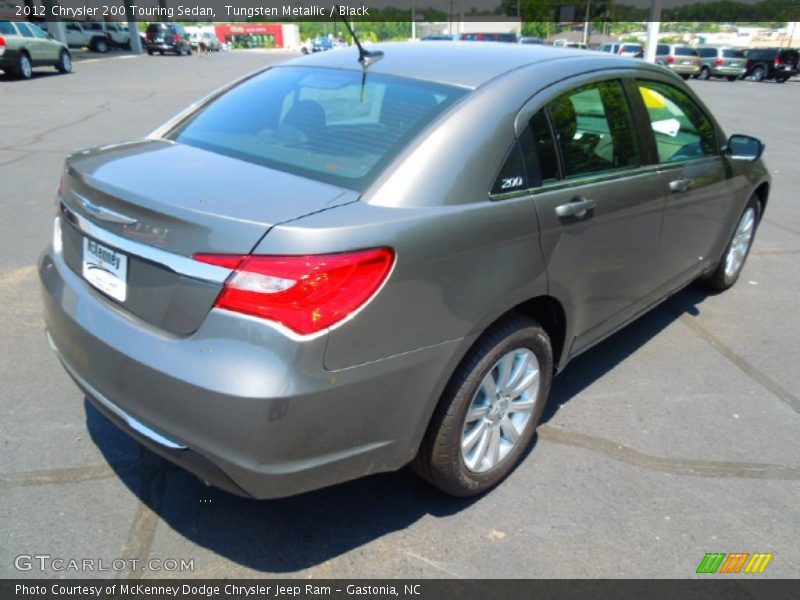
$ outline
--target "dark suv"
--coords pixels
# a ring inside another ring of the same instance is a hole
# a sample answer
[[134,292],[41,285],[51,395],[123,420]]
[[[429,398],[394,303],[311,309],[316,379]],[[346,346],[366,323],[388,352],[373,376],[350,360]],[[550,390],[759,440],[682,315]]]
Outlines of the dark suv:
[[762,49],[754,49],[746,51],[746,76],[750,76],[755,81],[773,80],[781,84],[798,73],[798,50],[786,48],[764,48]]
[[191,55],[192,51],[191,42],[189,35],[181,24],[175,23],[153,23],[147,26],[146,35],[146,48],[149,55],[152,55],[157,52],[163,55],[166,52],[173,52],[180,56],[184,54]]

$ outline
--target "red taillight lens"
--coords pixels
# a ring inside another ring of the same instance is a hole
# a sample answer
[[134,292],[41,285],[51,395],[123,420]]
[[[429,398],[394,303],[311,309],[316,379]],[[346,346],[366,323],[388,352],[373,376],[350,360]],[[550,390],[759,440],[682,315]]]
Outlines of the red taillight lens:
[[301,335],[313,334],[340,322],[360,308],[373,296],[386,279],[394,262],[394,251],[388,247],[338,254],[299,256],[240,256],[199,254],[194,257],[198,261],[234,269],[216,301],[216,307],[255,316],[279,323]]
[[173,37],[173,43],[178,44],[180,40],[180,36],[176,34]]
[[724,62],[723,59],[724,58],[718,57],[715,60],[715,65],[718,66],[722,66]]
[[675,57],[673,55],[669,55],[667,58],[667,64],[674,64],[675,61]]
[[0,36],[0,47],[4,47],[6,46],[6,42],[3,36]]
[[777,67],[781,66],[782,64],[782,60],[780,57],[776,57],[774,61],[774,66]]

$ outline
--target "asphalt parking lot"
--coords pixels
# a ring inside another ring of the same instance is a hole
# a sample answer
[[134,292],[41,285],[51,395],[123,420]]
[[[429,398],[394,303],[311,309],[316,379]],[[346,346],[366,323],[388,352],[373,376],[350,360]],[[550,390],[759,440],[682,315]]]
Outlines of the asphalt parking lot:
[[[728,131],[753,134],[767,142],[765,158],[775,177],[769,206],[741,281],[730,291],[713,297],[689,288],[574,362],[554,384],[553,396],[534,450],[505,483],[484,497],[467,501],[444,497],[407,472],[385,474],[284,500],[259,502],[244,500],[210,488],[135,444],[88,405],[47,347],[34,265],[50,234],[56,189],[65,152],[143,136],[187,104],[231,79],[290,56],[279,53],[230,52],[211,56],[114,58],[76,64],[74,75],[60,76],[48,69],[26,82],[0,77],[0,416],[0,577],[85,576],[93,573],[15,569],[15,556],[45,554],[55,558],[125,559],[125,568],[93,574],[108,577],[690,577],[706,552],[774,552],[764,577],[796,577],[800,563],[799,336],[800,172],[797,161],[800,139],[796,108],[800,83],[691,82]],[[141,564],[152,559],[194,559],[194,569],[181,572],[141,571]]]

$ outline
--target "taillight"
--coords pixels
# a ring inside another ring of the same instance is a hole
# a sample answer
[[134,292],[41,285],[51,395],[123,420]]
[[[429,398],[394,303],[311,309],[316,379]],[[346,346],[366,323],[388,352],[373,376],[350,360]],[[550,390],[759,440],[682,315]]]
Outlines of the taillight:
[[781,57],[776,57],[774,61],[774,66],[777,67],[781,66],[782,65],[782,61]]
[[216,301],[215,307],[258,317],[281,324],[298,334],[309,335],[332,326],[348,317],[368,302],[386,280],[394,262],[394,251],[388,247],[337,254],[298,256],[258,255],[240,256],[207,254],[194,255],[196,260],[234,270]]
[[6,42],[3,36],[0,36],[0,55],[1,55],[5,52],[6,46]]
[[675,61],[675,57],[673,55],[669,55],[667,58],[667,64],[674,64]]
[[173,37],[173,43],[178,44],[180,40],[181,39],[179,35],[177,34],[176,33]]
[[715,65],[718,66],[722,66],[724,63],[724,61],[722,57],[717,57],[715,60]]

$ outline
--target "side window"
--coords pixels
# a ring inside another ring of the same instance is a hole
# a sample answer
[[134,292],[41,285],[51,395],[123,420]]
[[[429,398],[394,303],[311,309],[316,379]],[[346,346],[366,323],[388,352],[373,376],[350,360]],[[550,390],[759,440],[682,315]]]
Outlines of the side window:
[[515,142],[505,160],[491,191],[492,194],[500,194],[527,189],[527,180],[519,145]]
[[30,27],[29,27],[27,23],[22,22],[18,22],[17,27],[22,35],[24,37],[29,38],[33,38],[34,34]]
[[9,35],[18,35],[12,23],[5,21],[0,21],[0,34]]
[[29,27],[32,32],[36,38],[48,39],[47,38],[47,34],[43,32],[40,28],[35,25],[29,23]]
[[530,185],[534,187],[558,180],[558,160],[555,144],[545,110],[539,110],[530,121],[528,127],[520,138],[520,142],[527,173],[529,178]]
[[639,166],[640,160],[631,112],[621,82],[615,80],[590,84],[571,91],[557,98],[548,105],[554,133],[563,161],[564,174],[566,178],[616,169]]
[[677,162],[716,154],[716,136],[713,124],[689,96],[682,91],[670,85],[658,82],[639,82],[639,89],[651,122],[651,126],[655,139],[660,163]]

